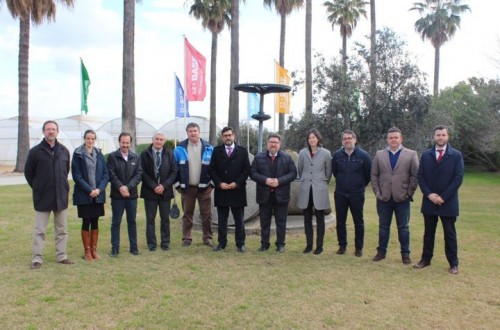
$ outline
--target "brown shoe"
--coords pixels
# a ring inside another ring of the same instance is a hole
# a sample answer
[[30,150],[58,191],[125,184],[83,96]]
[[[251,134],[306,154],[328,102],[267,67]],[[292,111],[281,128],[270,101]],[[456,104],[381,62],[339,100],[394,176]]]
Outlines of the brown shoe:
[[403,264],[411,264],[412,262],[409,256],[409,254],[402,254],[402,260]]
[[362,250],[360,249],[356,249],[354,255],[357,257],[362,257]]
[[382,260],[385,259],[386,255],[386,253],[380,250],[378,250],[376,255],[372,258],[372,262],[373,261],[377,262]]
[[341,246],[336,253],[336,254],[341,255],[345,254],[346,252],[346,247]]
[[68,259],[64,259],[64,260],[57,262],[61,264],[68,265],[74,264],[74,262],[72,262],[72,261]]
[[414,265],[413,268],[418,269],[420,269],[430,266],[431,263],[428,261],[424,260],[420,260],[418,264]]
[[452,266],[454,267],[450,267],[448,271],[449,271],[450,274],[457,275],[459,274],[458,267],[456,266]]
[[36,269],[40,269],[42,264],[39,262],[34,262],[32,263],[30,268],[36,270]]
[[204,241],[204,245],[205,245],[212,248],[214,247],[211,239],[206,239],[208,240]]

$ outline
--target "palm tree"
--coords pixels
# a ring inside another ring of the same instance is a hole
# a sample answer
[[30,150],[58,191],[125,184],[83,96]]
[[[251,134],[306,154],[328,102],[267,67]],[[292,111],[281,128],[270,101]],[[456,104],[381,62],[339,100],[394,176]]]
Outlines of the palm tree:
[[343,73],[345,74],[347,58],[347,38],[351,37],[354,29],[361,16],[367,17],[365,6],[366,2],[361,0],[337,0],[335,1],[325,1],[324,5],[328,14],[327,20],[331,23],[333,29],[337,24],[340,28],[340,33],[342,37],[342,65]]
[[313,102],[312,101],[312,49],[312,0],[306,0],[306,9],[305,32],[305,90],[306,98],[305,113],[311,115],[312,113]]
[[239,92],[232,88],[239,83],[239,6],[240,0],[231,0],[231,22],[230,26],[231,34],[231,54],[230,75],[229,98],[228,121],[228,125],[234,129],[237,136],[239,135]]
[[136,123],[135,100],[135,72],[134,51],[135,29],[135,3],[141,0],[124,0],[123,40],[123,57],[122,80],[122,131],[130,133],[132,137],[131,149],[135,151],[136,141]]
[[[263,0],[265,6],[271,8],[273,4],[275,9],[281,18],[280,39],[280,44],[279,63],[281,67],[285,67],[284,55],[285,49],[286,23],[286,16],[290,14],[293,10],[302,7],[304,3],[304,0]],[[279,133],[283,135],[284,131],[284,114],[280,112],[279,117]]]
[[439,77],[440,55],[440,50],[441,46],[453,37],[460,25],[461,18],[460,14],[470,9],[468,5],[461,5],[459,0],[426,0],[423,2],[416,2],[410,10],[417,10],[422,17],[415,22],[415,30],[420,33],[422,40],[429,39],[435,50],[434,73],[434,85],[433,92],[435,96],[439,93]]
[[[52,0],[6,0],[7,7],[14,18],[19,18],[20,23],[19,46],[18,69],[18,139],[16,163],[14,172],[23,172],[29,149],[29,105],[28,90],[29,81],[28,77],[29,69],[29,58],[30,26],[31,22],[35,26],[42,24],[45,21],[49,22],[55,21],[56,11],[56,3]],[[75,0],[59,0],[60,3],[69,7],[73,7]]]
[[225,25],[230,26],[231,20],[230,16],[231,0],[194,0],[190,8],[190,15],[193,15],[196,19],[201,20],[203,28],[209,29],[212,34],[211,57],[210,95],[210,121],[209,140],[212,145],[217,144],[216,125],[216,80],[217,54],[218,34],[223,30]]

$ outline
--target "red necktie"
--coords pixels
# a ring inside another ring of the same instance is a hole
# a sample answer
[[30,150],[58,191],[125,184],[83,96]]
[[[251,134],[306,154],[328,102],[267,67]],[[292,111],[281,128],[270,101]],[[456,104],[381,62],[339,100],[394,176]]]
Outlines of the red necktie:
[[443,156],[444,150],[440,149],[442,150],[437,150],[439,154],[437,158],[437,162],[439,163]]
[[276,155],[271,155],[272,164],[274,165],[274,163]]

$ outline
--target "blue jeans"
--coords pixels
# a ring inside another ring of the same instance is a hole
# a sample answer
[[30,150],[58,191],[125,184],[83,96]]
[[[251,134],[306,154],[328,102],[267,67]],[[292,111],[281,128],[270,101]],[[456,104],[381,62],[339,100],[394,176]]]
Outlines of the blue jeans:
[[409,224],[410,214],[410,200],[408,199],[405,201],[398,203],[391,198],[389,201],[385,202],[377,199],[377,211],[379,218],[379,239],[378,250],[386,253],[390,235],[390,230],[393,212],[395,216],[398,229],[398,236],[401,248],[401,254],[410,254],[409,246],[410,240]]
[[111,244],[113,249],[119,252],[120,240],[120,227],[124,211],[126,211],[126,215],[128,232],[130,247],[130,252],[136,251],[138,250],[137,243],[136,215],[137,207],[137,199],[111,199],[112,212],[111,235]]

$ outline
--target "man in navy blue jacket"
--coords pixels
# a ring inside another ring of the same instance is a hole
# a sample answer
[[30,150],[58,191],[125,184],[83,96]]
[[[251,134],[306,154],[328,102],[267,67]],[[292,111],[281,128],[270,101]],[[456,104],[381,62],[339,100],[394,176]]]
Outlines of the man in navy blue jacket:
[[342,133],[342,148],[335,152],[332,159],[332,172],[336,180],[336,185],[334,195],[336,214],[336,223],[339,248],[336,253],[340,255],[345,254],[347,243],[347,238],[346,221],[349,208],[353,218],[355,229],[355,256],[361,257],[364,243],[364,225],[363,210],[365,198],[365,187],[370,182],[371,176],[371,167],[372,163],[370,155],[364,150],[356,146],[356,134],[351,130],[346,129]]
[[426,150],[422,153],[418,175],[418,183],[423,194],[421,212],[423,213],[425,226],[422,257],[419,263],[415,266],[416,270],[430,266],[433,255],[436,227],[440,216],[444,232],[445,246],[445,253],[450,267],[448,271],[452,274],[458,274],[457,242],[455,224],[459,211],[458,190],[462,183],[464,174],[464,164],[462,154],[448,143],[449,137],[449,129],[445,126],[439,125],[434,128],[434,136],[435,146]]

